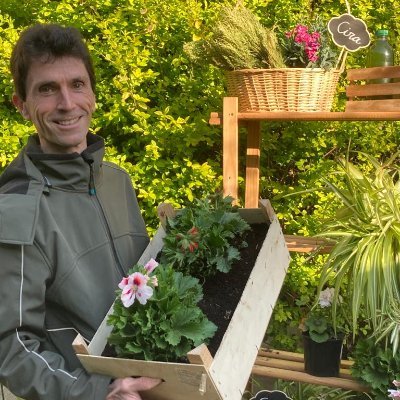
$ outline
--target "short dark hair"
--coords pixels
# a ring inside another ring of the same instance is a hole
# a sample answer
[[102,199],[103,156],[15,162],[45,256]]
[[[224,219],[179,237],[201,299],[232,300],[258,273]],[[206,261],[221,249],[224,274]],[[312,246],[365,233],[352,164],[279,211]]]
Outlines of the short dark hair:
[[18,96],[24,101],[26,100],[26,81],[29,69],[33,61],[39,60],[45,63],[64,56],[70,56],[82,60],[88,73],[93,91],[95,91],[95,77],[94,70],[90,54],[82,36],[78,30],[72,27],[66,27],[56,24],[36,24],[23,31],[12,52],[10,63],[11,72],[13,77],[15,90]]

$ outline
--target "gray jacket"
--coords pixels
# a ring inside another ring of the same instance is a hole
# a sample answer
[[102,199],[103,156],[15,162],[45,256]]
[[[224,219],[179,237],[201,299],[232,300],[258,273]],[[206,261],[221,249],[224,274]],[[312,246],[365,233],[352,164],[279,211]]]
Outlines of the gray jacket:
[[139,258],[149,240],[128,174],[115,165],[103,161],[104,143],[100,137],[88,134],[88,148],[81,154],[54,155],[41,153],[37,137],[31,137],[27,145],[0,177],[0,381],[18,396],[28,399],[53,400],[101,400],[105,398],[110,377],[85,373],[74,353],[71,344],[78,332],[90,341],[113,301],[118,283],[127,271]]

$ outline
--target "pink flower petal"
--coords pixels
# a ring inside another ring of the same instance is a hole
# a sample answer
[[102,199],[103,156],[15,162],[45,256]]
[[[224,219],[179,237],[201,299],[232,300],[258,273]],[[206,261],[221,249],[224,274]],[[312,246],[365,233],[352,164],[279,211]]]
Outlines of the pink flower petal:
[[127,285],[128,285],[128,277],[124,277],[118,285],[119,288],[122,289]]
[[147,300],[153,295],[153,289],[150,287],[145,285],[137,289],[136,293],[136,297],[140,304],[146,304]]
[[160,264],[157,262],[152,258],[151,258],[144,267],[147,272],[150,273]]
[[132,287],[125,287],[121,295],[121,300],[124,306],[128,308],[129,307],[134,303],[135,299],[135,293]]

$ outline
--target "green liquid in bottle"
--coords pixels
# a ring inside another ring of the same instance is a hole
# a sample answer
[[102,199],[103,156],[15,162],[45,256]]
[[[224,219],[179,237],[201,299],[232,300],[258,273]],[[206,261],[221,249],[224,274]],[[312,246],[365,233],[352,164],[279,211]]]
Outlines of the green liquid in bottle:
[[[393,66],[394,64],[393,49],[388,41],[388,30],[381,29],[376,32],[375,37],[375,41],[371,46],[369,52],[367,56],[367,67],[376,67]],[[371,80],[371,83],[387,83],[391,82],[391,78],[385,78],[381,79]]]

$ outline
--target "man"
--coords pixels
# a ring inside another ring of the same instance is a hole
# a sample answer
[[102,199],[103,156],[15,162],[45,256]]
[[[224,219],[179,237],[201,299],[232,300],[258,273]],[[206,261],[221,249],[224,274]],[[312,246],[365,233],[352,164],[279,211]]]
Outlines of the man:
[[160,382],[155,378],[125,378],[112,381],[111,377],[86,373],[74,353],[71,344],[77,333],[90,341],[113,301],[118,283],[132,265],[136,263],[149,241],[129,176],[117,166],[103,162],[104,144],[102,139],[88,132],[95,105],[95,77],[89,53],[77,30],[56,25],[42,25],[38,24],[23,32],[12,53],[11,68],[15,86],[14,103],[24,118],[31,120],[37,131],[17,157],[0,177],[0,381],[18,396],[26,399],[55,400],[135,400],[140,399],[139,391],[150,389]]

